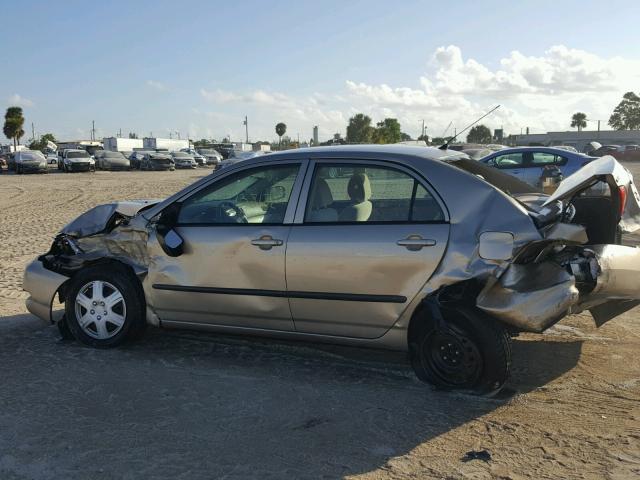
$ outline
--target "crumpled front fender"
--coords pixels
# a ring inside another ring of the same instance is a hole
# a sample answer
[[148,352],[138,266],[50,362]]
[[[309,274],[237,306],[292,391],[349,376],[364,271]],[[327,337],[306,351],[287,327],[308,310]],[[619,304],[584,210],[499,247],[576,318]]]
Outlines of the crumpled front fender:
[[26,306],[29,312],[46,321],[53,323],[51,308],[56,294],[60,288],[69,278],[65,276],[46,269],[40,260],[36,259],[26,267],[23,279],[23,289],[30,294],[26,302]]

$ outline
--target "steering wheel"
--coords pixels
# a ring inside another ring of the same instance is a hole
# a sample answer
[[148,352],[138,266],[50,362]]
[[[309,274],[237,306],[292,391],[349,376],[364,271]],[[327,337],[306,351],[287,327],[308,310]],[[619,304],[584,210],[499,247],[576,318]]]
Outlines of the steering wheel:
[[242,208],[230,201],[224,201],[219,204],[219,208],[224,215],[231,220],[235,221],[237,223],[248,223],[245,213]]

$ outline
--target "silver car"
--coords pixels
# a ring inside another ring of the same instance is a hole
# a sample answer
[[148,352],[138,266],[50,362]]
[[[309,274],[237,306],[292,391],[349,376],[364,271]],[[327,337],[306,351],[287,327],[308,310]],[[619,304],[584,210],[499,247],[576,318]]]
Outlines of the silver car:
[[130,170],[130,160],[127,158],[120,152],[102,150],[97,152],[94,156],[96,163],[96,168],[104,170]]
[[181,151],[176,152],[172,152],[171,155],[175,165],[175,168],[189,168],[194,169],[198,166],[196,161],[193,155],[189,153]]
[[48,173],[48,165],[46,157],[38,150],[23,150],[15,153],[14,159],[15,165],[15,171],[19,174],[33,172],[37,172]]
[[[292,150],[243,161],[205,177],[163,201],[121,202],[94,207],[67,225],[55,239],[50,250],[27,266],[24,281],[29,312],[58,325],[62,333],[94,347],[114,347],[139,336],[147,325],[292,338],[408,351],[418,378],[444,388],[458,388],[486,394],[498,391],[507,380],[511,359],[510,337],[519,332],[542,332],[570,313],[590,310],[598,326],[640,303],[640,249],[614,245],[617,224],[628,231],[640,228],[640,198],[629,173],[611,157],[602,157],[563,181],[552,197],[539,193],[525,183],[455,152],[429,148],[366,145]],[[600,180],[612,191],[608,197],[583,197],[580,193]],[[55,295],[65,303],[64,311],[51,311]],[[332,169],[342,173],[332,178]]]

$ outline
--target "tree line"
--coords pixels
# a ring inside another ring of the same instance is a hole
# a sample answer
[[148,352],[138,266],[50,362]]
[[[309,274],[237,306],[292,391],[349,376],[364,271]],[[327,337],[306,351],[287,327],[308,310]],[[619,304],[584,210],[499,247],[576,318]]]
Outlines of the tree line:
[[[625,93],[623,97],[610,116],[607,124],[615,130],[635,130],[640,129],[640,96],[631,91]],[[597,120],[589,120],[586,113],[582,112],[577,112],[572,115],[570,124],[571,128],[576,128],[580,131],[587,126],[587,122]]]

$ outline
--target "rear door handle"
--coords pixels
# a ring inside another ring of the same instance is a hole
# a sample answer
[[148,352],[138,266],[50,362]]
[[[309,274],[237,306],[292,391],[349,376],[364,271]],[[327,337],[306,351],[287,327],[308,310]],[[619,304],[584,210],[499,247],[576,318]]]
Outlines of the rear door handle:
[[274,239],[269,235],[264,235],[259,238],[252,240],[251,243],[252,245],[257,246],[262,250],[269,250],[275,246],[281,246],[283,243],[283,241],[279,239]]
[[424,247],[435,246],[437,242],[433,239],[425,239],[418,235],[409,235],[407,238],[399,240],[396,242],[398,246],[403,246],[409,250],[414,251],[420,250]]

